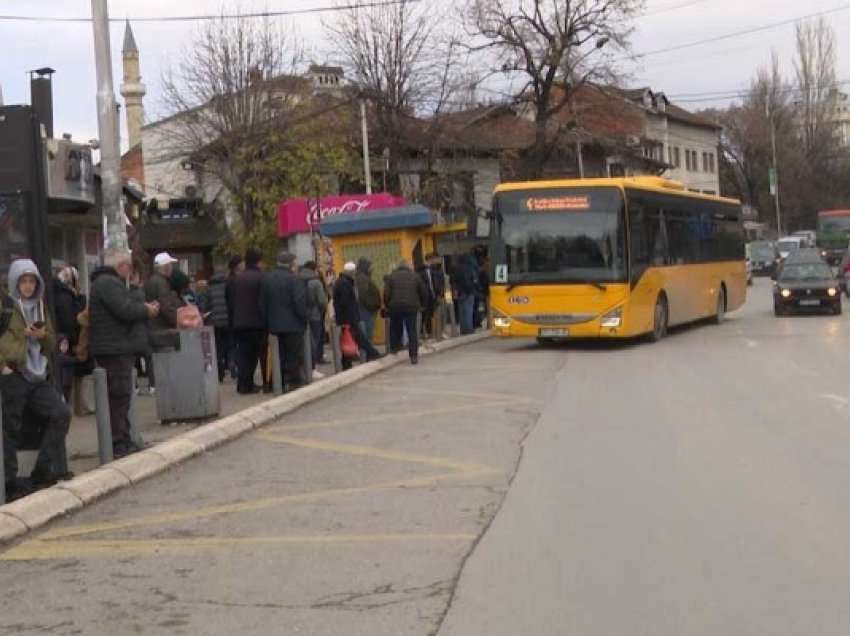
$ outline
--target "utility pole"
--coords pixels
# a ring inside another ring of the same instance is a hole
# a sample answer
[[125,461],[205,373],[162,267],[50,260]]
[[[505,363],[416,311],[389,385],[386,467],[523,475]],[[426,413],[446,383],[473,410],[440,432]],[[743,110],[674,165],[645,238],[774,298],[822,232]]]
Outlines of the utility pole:
[[369,152],[369,147],[368,130],[366,114],[366,107],[365,100],[361,99],[360,105],[362,140],[364,168],[366,188],[366,193],[372,195],[371,174]]
[[775,201],[776,222],[778,238],[782,237],[781,211],[779,185],[779,180],[777,164],[777,152],[776,145],[775,124],[770,106],[770,100],[769,96],[766,102],[766,113],[768,120],[770,131],[772,154],[772,174],[769,175],[769,186]]
[[92,0],[92,14],[96,63],[98,124],[100,141],[101,164],[102,206],[106,229],[105,248],[129,248],[121,199],[120,158],[117,110],[113,84],[112,65],[107,0]]

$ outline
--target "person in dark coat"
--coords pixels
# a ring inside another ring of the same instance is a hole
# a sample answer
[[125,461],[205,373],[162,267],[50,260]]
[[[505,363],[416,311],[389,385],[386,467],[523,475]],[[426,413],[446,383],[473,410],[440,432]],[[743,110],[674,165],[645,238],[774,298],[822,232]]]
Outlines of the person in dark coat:
[[311,332],[312,360],[314,370],[318,364],[324,363],[324,340],[325,334],[324,321],[328,303],[328,297],[324,282],[316,272],[317,266],[314,261],[308,261],[301,267],[300,276],[306,283],[308,320]]
[[107,374],[110,420],[112,430],[113,454],[118,458],[139,450],[132,444],[130,437],[129,410],[133,388],[132,373],[135,357],[148,351],[150,346],[147,325],[148,320],[155,318],[159,312],[159,304],[155,301],[146,303],[139,292],[130,291],[128,281],[132,271],[132,257],[129,250],[108,249],[104,257],[104,266],[94,271],[92,278],[89,318],[89,349],[97,365],[105,370]]
[[53,279],[53,300],[56,319],[56,325],[57,333],[63,335],[67,338],[71,352],[78,344],[80,332],[80,327],[77,316],[86,308],[87,301],[85,296],[79,292],[77,273],[74,267],[63,267]]
[[354,278],[358,297],[360,316],[365,337],[372,343],[374,339],[374,334],[377,315],[382,307],[381,293],[374,281],[371,262],[365,258],[360,258],[357,264]]
[[423,330],[426,335],[433,337],[442,336],[443,322],[443,310],[446,288],[446,278],[442,266],[442,259],[439,255],[432,253],[427,256],[425,268],[421,272],[422,279],[428,293],[429,304],[423,310]]
[[474,318],[478,284],[478,268],[473,254],[467,254],[463,258],[455,276],[454,284],[457,294],[459,314],[459,319],[462,335],[474,333]]
[[409,263],[403,260],[386,280],[384,290],[384,300],[390,319],[390,349],[394,354],[401,349],[404,332],[407,331],[409,354],[411,363],[415,365],[418,361],[418,353],[419,335],[417,327],[417,318],[419,313],[429,300],[429,293],[421,277],[414,273]]
[[[367,353],[367,361],[378,359],[381,355],[366,337],[362,330],[359,306],[354,278],[356,266],[353,262],[348,262],[334,285],[333,294],[333,301],[336,324],[340,326],[348,326],[359,348]],[[343,368],[349,370],[352,366],[352,359],[343,358]]]
[[249,248],[245,256],[245,269],[235,277],[233,289],[233,325],[238,348],[238,376],[237,391],[241,394],[257,393],[261,388],[254,386],[254,376],[258,362],[265,358],[266,334],[264,320],[260,310],[260,293],[263,276],[260,266],[262,255],[257,249]]
[[304,337],[308,318],[307,305],[306,282],[295,273],[295,256],[285,250],[278,253],[277,266],[263,277],[260,293],[260,312],[264,319],[266,331],[277,336],[279,356],[284,387],[284,391],[296,388],[302,384],[302,374]]
[[234,315],[235,309],[234,305],[235,299],[235,281],[238,274],[244,271],[244,261],[241,256],[235,255],[230,258],[228,264],[228,273],[227,282],[225,288],[225,293],[228,315],[229,355],[228,364],[232,379],[238,378],[237,361],[237,353],[238,347],[233,324]]
[[154,261],[154,271],[145,283],[144,289],[147,303],[157,302],[160,307],[160,311],[155,318],[150,321],[150,329],[156,340],[156,332],[177,328],[177,309],[183,304],[175,291],[171,280],[174,272],[174,264],[179,262],[165,251],[156,255]]
[[207,295],[208,301],[206,323],[214,328],[217,358],[219,382],[223,381],[227,370],[229,368],[230,340],[229,318],[226,294],[227,276],[222,272],[217,272],[210,278]]
[[86,365],[79,364],[74,354],[79,341],[81,329],[78,318],[79,314],[85,310],[87,302],[86,297],[79,292],[78,274],[75,268],[68,266],[61,269],[53,279],[53,301],[56,319],[56,329],[59,342],[58,348],[59,352],[58,360],[61,368],[61,383],[66,404],[70,404],[71,398],[73,379],[75,375],[86,375]]

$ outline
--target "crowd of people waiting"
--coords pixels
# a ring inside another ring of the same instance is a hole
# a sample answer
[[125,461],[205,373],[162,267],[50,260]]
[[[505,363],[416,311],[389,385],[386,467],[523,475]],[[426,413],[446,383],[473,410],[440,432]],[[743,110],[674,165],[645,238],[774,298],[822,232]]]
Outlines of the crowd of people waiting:
[[[92,273],[89,299],[82,293],[78,271],[72,266],[61,267],[53,276],[52,300],[55,326],[46,305],[48,295],[43,278],[32,260],[20,259],[10,264],[7,291],[0,294],[0,395],[2,399],[5,484],[8,501],[71,477],[64,459],[64,440],[69,429],[75,381],[99,367],[106,371],[114,457],[119,458],[140,450],[131,441],[129,413],[133,392],[154,396],[156,388],[152,351],[175,346],[175,329],[208,325],[214,328],[220,382],[231,376],[240,395],[272,390],[268,335],[276,335],[284,391],[293,391],[309,379],[322,377],[316,367],[327,362],[324,351],[336,325],[356,344],[355,353],[342,357],[342,369],[349,369],[357,361],[370,361],[383,357],[373,344],[378,317],[389,317],[389,351],[396,354],[406,346],[412,364],[418,363],[420,337],[442,335],[447,283],[442,258],[432,253],[416,271],[404,260],[384,277],[382,293],[368,259],[347,263],[337,277],[319,272],[314,261],[297,266],[294,255],[281,250],[272,269],[262,270],[262,254],[254,248],[229,259],[227,270],[193,283],[166,251],[155,255],[152,272],[143,283],[128,249],[107,249],[101,266]],[[472,333],[486,313],[487,270],[471,255],[461,259],[454,272],[449,300],[455,303],[462,334]],[[26,438],[35,437],[39,453],[29,480],[18,480],[17,452]],[[304,341],[310,342],[312,369],[304,369]],[[146,381],[146,387],[134,386],[133,366]],[[255,384],[259,365],[263,384]]]

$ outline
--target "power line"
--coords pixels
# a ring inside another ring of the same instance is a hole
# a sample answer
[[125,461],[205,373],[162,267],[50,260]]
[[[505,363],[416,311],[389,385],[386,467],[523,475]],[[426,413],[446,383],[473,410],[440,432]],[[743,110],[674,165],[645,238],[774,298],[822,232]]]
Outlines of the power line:
[[[287,17],[311,14],[335,12],[358,9],[372,8],[417,2],[421,0],[382,0],[370,2],[358,2],[354,4],[316,7],[302,9],[226,14],[210,14],[175,16],[167,16],[124,18],[110,18],[110,22],[123,23],[126,19],[135,22],[177,22],[210,21],[225,19],[245,19]],[[90,23],[92,18],[80,17],[67,17],[20,15],[0,15],[0,21],[41,22],[64,23]]]
[[704,3],[710,0],[689,0],[689,1],[657,8],[657,9],[640,14],[639,18],[647,17],[690,7],[695,5]]
[[850,4],[846,4],[826,10],[762,25],[690,42],[635,54],[631,58],[627,57],[621,58],[621,62],[630,59],[641,59],[661,54],[673,52],[706,44],[714,43],[773,29],[818,17],[830,15],[850,9]]

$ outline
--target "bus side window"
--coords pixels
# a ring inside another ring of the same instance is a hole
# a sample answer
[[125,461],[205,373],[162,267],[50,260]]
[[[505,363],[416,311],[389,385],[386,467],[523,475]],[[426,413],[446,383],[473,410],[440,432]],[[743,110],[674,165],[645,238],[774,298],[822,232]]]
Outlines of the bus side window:
[[629,195],[630,246],[632,267],[632,281],[636,282],[648,267],[663,265],[665,256],[664,234],[659,206],[648,197]]
[[673,210],[664,210],[665,215],[669,250],[668,259],[668,265],[681,265],[696,262],[699,251],[698,239],[695,229],[699,226],[691,216],[681,211]]

